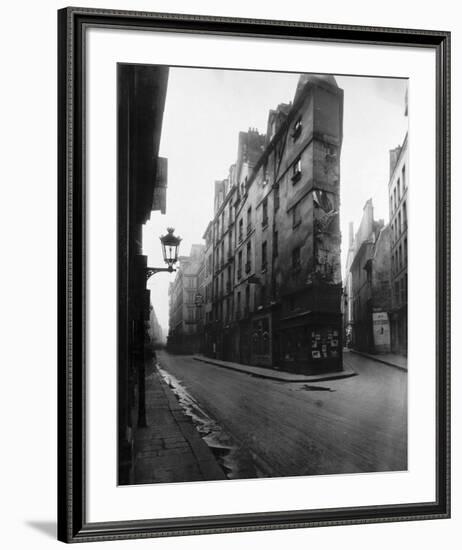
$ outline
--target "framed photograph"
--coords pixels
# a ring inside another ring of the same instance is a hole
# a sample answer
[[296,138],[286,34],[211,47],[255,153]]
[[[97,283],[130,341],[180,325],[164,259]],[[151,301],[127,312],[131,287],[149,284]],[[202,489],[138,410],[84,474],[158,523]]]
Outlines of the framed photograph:
[[450,261],[450,33],[441,31],[379,28],[66,7],[58,12],[59,158],[59,405],[58,539],[65,542],[91,541],[450,517],[449,353]]

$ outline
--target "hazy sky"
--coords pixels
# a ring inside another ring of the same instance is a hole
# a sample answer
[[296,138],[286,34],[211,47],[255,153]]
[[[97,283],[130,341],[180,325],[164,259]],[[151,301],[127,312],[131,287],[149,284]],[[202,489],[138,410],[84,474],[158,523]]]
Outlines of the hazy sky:
[[[295,74],[207,69],[170,68],[161,142],[160,155],[168,158],[167,215],[154,212],[144,229],[143,242],[149,266],[163,266],[159,236],[165,233],[166,226],[172,226],[182,238],[180,254],[189,254],[192,243],[203,243],[202,235],[213,214],[213,181],[227,178],[229,166],[236,161],[238,132],[255,126],[262,134],[266,132],[268,112],[279,104],[292,102],[299,75]],[[364,204],[369,198],[373,199],[376,219],[383,218],[388,222],[388,202],[389,150],[402,143],[407,129],[407,119],[404,115],[404,102],[406,79],[336,76],[337,83],[344,91],[344,132],[341,156],[341,204],[340,217],[342,233],[342,270],[345,265],[349,221],[353,221],[356,229],[361,219]],[[168,326],[168,284],[175,274],[161,273],[150,278],[151,299],[160,323],[165,330]]]

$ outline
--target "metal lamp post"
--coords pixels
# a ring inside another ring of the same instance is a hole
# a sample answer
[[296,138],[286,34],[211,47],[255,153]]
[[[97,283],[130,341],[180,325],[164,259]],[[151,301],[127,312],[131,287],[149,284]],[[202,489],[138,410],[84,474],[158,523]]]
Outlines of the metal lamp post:
[[[147,267],[145,271],[146,275],[146,282],[153,275],[160,272],[167,272],[171,273],[176,271],[173,266],[178,262],[178,254],[181,238],[174,235],[174,228],[167,228],[167,234],[160,237],[164,261],[168,267]],[[138,421],[138,427],[147,427],[146,416],[146,403],[145,380],[145,367],[144,358],[143,356],[139,370],[139,398]]]
[[169,266],[165,268],[160,268],[146,267],[146,278],[149,279],[153,275],[159,272],[172,272],[176,271],[173,267],[178,260],[178,252],[180,243],[182,239],[174,235],[174,228],[167,228],[167,234],[160,237],[164,261]]

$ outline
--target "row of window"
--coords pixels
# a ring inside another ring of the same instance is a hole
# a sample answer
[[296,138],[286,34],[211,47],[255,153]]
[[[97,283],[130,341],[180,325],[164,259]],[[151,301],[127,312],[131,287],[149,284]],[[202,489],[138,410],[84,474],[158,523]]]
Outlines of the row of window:
[[[261,271],[264,272],[268,266],[268,244],[266,240],[261,245]],[[246,249],[246,262],[244,268],[246,273],[250,272],[252,268],[252,248],[251,241],[248,241]],[[300,246],[293,248],[292,255],[292,268],[297,270],[300,266]],[[243,274],[243,252],[241,249],[238,254],[237,263],[237,279],[240,280]],[[276,230],[273,234],[273,256],[274,258],[278,257],[279,250],[278,241],[278,233]]]
[[408,292],[407,281],[407,272],[399,279],[394,283],[394,297],[395,303],[400,303],[402,304],[407,303]]
[[[301,265],[301,250],[299,245],[292,250],[292,270],[298,270]],[[268,261],[268,248],[267,241],[264,241],[261,246],[261,271],[263,272],[267,269]],[[278,233],[277,231],[273,233],[273,257],[277,257],[279,252],[278,248]],[[237,268],[237,275],[238,281],[242,276],[242,251],[239,250]],[[251,244],[249,240],[247,247],[247,254],[246,271],[251,271]]]
[[[266,240],[261,244],[261,271],[263,272],[267,269],[268,263],[268,244]],[[246,249],[246,260],[245,269],[246,273],[251,272],[252,260],[252,248],[251,241],[248,241]],[[242,278],[242,269],[243,253],[241,249],[238,254],[237,267],[237,276],[238,280]],[[273,235],[273,257],[278,257],[278,232],[274,230]]]
[[390,217],[395,213],[399,205],[402,196],[404,196],[404,193],[407,186],[406,166],[407,165],[403,164],[401,172],[400,177],[397,178],[396,185],[392,188],[390,196]]
[[211,254],[207,257],[206,264],[205,275],[206,277],[212,274],[213,270],[213,258]]
[[[214,307],[212,311],[206,313],[205,317],[207,322],[218,321],[228,322],[245,318],[251,314],[256,312],[268,305],[268,301],[271,297],[268,293],[268,289],[266,285],[261,285],[254,288],[254,301],[252,304],[251,295],[251,286],[247,285],[244,291],[239,290],[235,296],[235,302],[232,295],[231,295],[218,302]],[[295,297],[291,297],[289,305],[289,310],[296,310],[298,307],[298,302]],[[276,286],[273,289],[273,295],[276,295],[277,291]]]
[[394,274],[398,272],[407,265],[407,237],[400,243],[392,254],[392,270]]
[[[294,185],[301,178],[302,172],[302,168],[301,157],[299,157],[294,163],[292,169],[292,181]],[[268,225],[268,199],[266,196],[262,203],[262,226],[264,227]],[[253,228],[252,221],[252,208],[250,205],[247,210],[246,222],[246,233],[249,234]],[[280,205],[279,186],[275,186],[274,191],[274,209],[275,213],[279,209]],[[244,219],[242,216],[238,224],[238,239],[240,243],[244,238]],[[224,212],[222,215],[222,235],[224,232]],[[231,218],[231,211],[230,213],[230,220]]]
[[[231,231],[228,235],[228,258],[225,257],[225,242],[223,241],[217,249],[217,268],[224,265],[228,259],[232,256],[232,235]],[[268,215],[268,200],[266,196],[262,203],[262,227],[267,227],[269,218]],[[242,217],[239,221],[238,230],[238,241],[242,242],[244,238],[244,221]],[[252,209],[250,206],[247,211],[247,235],[252,231]],[[212,258],[209,256],[206,271],[206,276],[212,272]],[[279,207],[279,194],[277,189],[277,200],[275,200],[275,209]],[[299,215],[298,210],[297,208],[297,215]]]
[[[252,242],[248,241],[246,246],[245,263],[243,262],[244,258],[243,249],[238,252],[236,268],[236,275],[237,281],[241,280],[243,276],[249,274],[252,270]],[[232,289],[232,271],[230,265],[227,269],[226,286],[225,283],[224,271],[215,280],[215,297],[221,296],[225,293],[229,293]],[[261,245],[261,273],[265,272],[268,266],[268,242],[265,240]],[[292,253],[292,267],[295,271],[300,268],[300,247],[295,247]],[[273,257],[276,258],[279,252],[278,239],[278,231],[273,232]],[[210,285],[206,285],[206,301],[212,300]]]
[[[243,266],[243,254],[242,250],[239,251],[237,259],[237,267],[236,271],[238,281],[243,277],[243,267],[246,273],[250,272],[252,268],[251,249],[251,244],[249,240],[246,250],[246,262]],[[302,174],[302,166],[301,157],[298,157],[292,167],[292,181],[294,185],[298,182]],[[223,210],[219,221],[215,222],[215,233],[220,239],[220,227],[222,236],[225,231],[225,211]],[[224,240],[217,250],[217,267],[223,267],[226,262],[224,246]],[[301,223],[300,202],[292,209],[293,227],[297,227]],[[268,198],[266,197],[262,203],[262,226],[266,227],[269,221],[268,210]],[[292,136],[293,141],[297,141],[302,129],[302,120],[300,116],[294,124]],[[246,221],[246,234],[249,235],[253,228],[252,221],[252,208],[250,205],[247,210]],[[262,263],[261,268],[263,272],[267,267],[267,244],[266,241],[262,244]],[[238,242],[244,241],[244,217],[241,217],[238,223]],[[275,213],[279,209],[280,205],[279,186],[274,187],[274,209]],[[277,231],[273,233],[274,246],[273,244],[273,256],[278,256],[278,248]],[[294,269],[298,269],[299,261],[295,260],[300,253],[299,249],[294,251],[292,264]],[[209,258],[206,274],[212,273],[211,258]],[[229,251],[232,251],[232,235],[230,231],[229,236]],[[229,221],[232,222],[232,206],[230,203],[229,210]],[[264,166],[264,175],[263,179],[267,182],[267,170]]]
[[215,279],[215,297],[221,296],[224,293],[229,293],[232,289],[232,275],[231,268],[232,267],[228,266],[227,273],[227,277],[226,286],[225,283],[224,272],[221,273],[220,277]]
[[[242,279],[244,271],[247,274],[251,272],[252,266],[252,260],[251,256],[252,252],[251,242],[247,242],[246,255],[246,262],[243,266],[243,251],[239,251],[236,269],[236,276],[238,281]],[[232,282],[232,271],[229,265],[227,271],[226,284],[225,281],[224,272],[222,272],[220,276],[215,279],[215,297],[220,297],[225,294],[230,293],[233,287]],[[264,241],[261,246],[261,269],[262,273],[267,269],[268,263],[268,245],[267,241]],[[273,256],[277,258],[278,252],[278,232],[274,232],[273,243]],[[212,286],[211,283],[205,287],[205,301],[212,301]],[[300,249],[296,248],[295,254],[299,259]]]
[[[244,234],[244,217],[241,217],[238,223],[238,241],[239,243],[243,241],[246,235],[250,234],[253,228],[252,219],[252,208],[250,205],[247,210],[246,219],[246,231]],[[262,227],[266,227],[269,223],[268,206],[268,199],[266,196],[262,202]],[[293,173],[292,180],[294,184],[301,178],[301,160],[299,157],[293,166]],[[223,212],[221,216],[221,223],[216,222],[216,227],[219,228],[221,224],[221,234],[218,228],[216,231],[217,239],[218,241],[225,232],[225,217]],[[295,227],[301,222],[300,211],[300,205],[298,204],[293,209],[293,226]],[[276,186],[273,191],[274,201],[274,213],[278,210],[280,206],[279,186]],[[232,246],[232,235],[230,231],[228,239],[230,251]],[[221,244],[222,251],[221,262],[224,263],[224,243]],[[232,206],[230,205],[229,219],[232,220]],[[208,272],[211,272],[210,267]]]
[[228,245],[227,249],[228,251],[227,256],[225,250],[225,241],[222,241],[220,246],[216,248],[216,270],[223,268],[227,261],[233,257],[232,235],[231,232],[228,235]]
[[[235,305],[231,296],[226,297],[223,301],[218,302],[212,311],[206,313],[206,321],[210,322],[214,320],[221,320],[226,322],[230,322],[234,319],[238,320],[247,316],[254,311],[251,302],[251,298],[250,285],[247,285],[244,292],[238,291],[236,294],[236,300]],[[256,310],[267,305],[267,300],[268,298],[266,285],[259,285],[254,306]]]
[[[215,223],[215,242],[221,238],[225,232],[226,226],[226,216],[224,208],[219,219]],[[292,165],[292,174],[291,178],[294,185],[301,179],[302,173],[302,167],[301,156],[299,156]],[[291,137],[293,142],[297,141],[301,134],[302,130],[302,118],[300,115],[293,124]],[[268,221],[267,204],[266,198],[263,204],[263,219],[262,224],[266,226]],[[251,217],[251,207],[248,208],[247,215],[247,234],[251,231],[252,226]],[[279,189],[275,188],[274,208],[275,212],[279,207]],[[263,168],[263,185],[267,185],[269,178],[266,163]],[[228,226],[233,222],[233,206],[231,201],[229,205],[228,222]],[[242,241],[244,236],[243,225],[243,218],[239,222],[239,241]],[[240,187],[243,196],[246,191],[247,177]],[[207,239],[207,246],[209,243],[209,239]]]
[[215,221],[215,243],[223,236],[228,226],[233,223],[233,205],[231,200],[227,208],[228,214],[226,217],[226,209],[223,209],[219,220]]
[[[407,265],[407,238],[405,238],[392,255],[392,268],[394,273],[397,273]],[[298,246],[292,250],[291,259],[291,266],[293,271],[298,271],[301,267],[301,248]],[[261,267],[262,273],[267,267],[267,258],[268,248],[267,241],[264,241],[261,246]],[[251,268],[251,241],[247,245],[247,260],[245,268],[246,272],[250,272]],[[242,262],[243,256],[241,250],[238,255],[237,276],[239,281],[242,277]],[[225,290],[223,282],[223,273],[220,279],[220,287],[218,278],[216,281],[216,291],[221,293]],[[264,285],[260,286],[261,295],[261,303],[264,304],[266,297],[266,289]],[[277,256],[278,252],[278,239],[277,232],[275,232],[274,245],[274,255]],[[227,293],[231,291],[231,271],[229,267],[228,272],[228,280],[226,289]],[[240,302],[241,304],[241,291],[237,292],[237,312],[241,311]],[[248,308],[248,300],[247,296],[250,291],[248,285],[246,288],[246,308]],[[406,298],[407,296],[407,288],[406,290]]]
[[404,201],[396,216],[394,221],[392,223],[392,233],[393,241],[396,242],[404,231],[407,229],[407,208],[406,201]]

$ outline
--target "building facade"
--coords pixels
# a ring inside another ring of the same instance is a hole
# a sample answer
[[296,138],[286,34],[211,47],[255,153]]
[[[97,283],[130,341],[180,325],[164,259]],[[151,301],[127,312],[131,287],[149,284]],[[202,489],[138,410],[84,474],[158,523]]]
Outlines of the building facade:
[[215,357],[255,365],[299,372],[313,372],[342,369],[342,340],[340,246],[341,238],[339,224],[340,158],[343,128],[343,93],[332,76],[300,75],[293,103],[280,105],[269,113],[266,136],[253,129],[239,133],[237,160],[230,168],[227,180],[215,183],[214,216],[205,233],[207,257],[205,304],[205,353]]
[[392,293],[391,322],[391,347],[393,352],[407,355],[407,320],[408,248],[408,182],[409,178],[408,157],[408,140],[406,135],[403,144],[390,151],[390,161],[389,200],[391,235],[391,274]]
[[199,293],[202,297],[201,311],[202,325],[201,323],[202,339],[201,352],[207,353],[208,355],[212,355],[213,349],[213,344],[211,336],[212,318],[212,299],[213,277],[213,225],[210,221],[204,233],[203,238],[205,242],[204,251],[204,259],[201,279],[199,285]]
[[153,307],[151,303],[150,312],[147,332],[149,336],[149,345],[152,350],[159,349],[165,345],[165,341],[162,329],[157,318],[157,316]]
[[362,219],[354,240],[350,243],[347,264],[347,272],[345,288],[345,323],[347,330],[349,345],[356,350],[373,353],[387,353],[391,350],[390,327],[391,291],[391,252],[390,225],[385,226],[383,220],[374,221],[373,200],[369,199],[364,206]]
[[118,102],[117,127],[118,155],[118,222],[117,226],[118,252],[118,440],[119,485],[132,483],[134,468],[134,440],[137,428],[145,425],[145,345],[148,339],[150,308],[150,292],[146,287],[146,276],[147,258],[142,251],[142,226],[148,221],[153,210],[166,212],[167,159],[158,157],[169,70],[168,67],[119,64],[117,69]]
[[349,222],[349,228],[348,247],[346,263],[344,284],[342,305],[343,321],[343,325],[344,345],[349,348],[352,347],[353,327],[353,311],[352,288],[352,276],[350,272],[350,268],[355,254],[355,248],[354,227],[353,222]]
[[204,244],[193,244],[189,256],[179,256],[179,264],[175,278],[169,289],[169,331],[167,343],[167,349],[173,353],[184,354],[198,353],[202,347],[202,336],[199,310],[200,306],[197,299],[199,294],[199,279],[204,266]]

